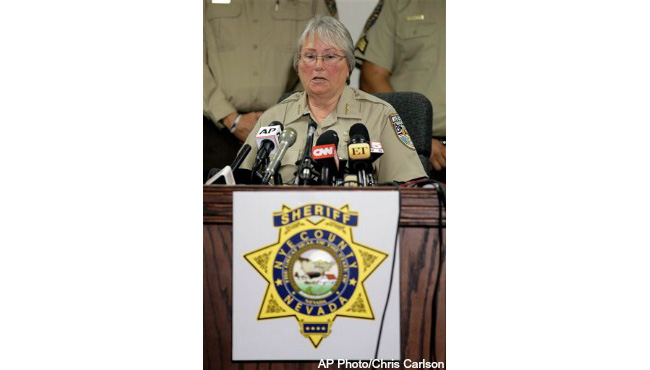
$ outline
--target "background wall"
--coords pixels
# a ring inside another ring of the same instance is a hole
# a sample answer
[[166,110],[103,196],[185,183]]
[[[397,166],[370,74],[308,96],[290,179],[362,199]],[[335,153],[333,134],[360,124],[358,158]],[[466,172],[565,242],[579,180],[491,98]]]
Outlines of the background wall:
[[[350,32],[354,42],[356,43],[362,31],[368,17],[378,2],[378,0],[337,0],[337,7],[340,21],[347,27]],[[351,76],[350,82],[350,86],[358,88],[359,86],[359,78],[360,72],[358,68],[355,68]]]

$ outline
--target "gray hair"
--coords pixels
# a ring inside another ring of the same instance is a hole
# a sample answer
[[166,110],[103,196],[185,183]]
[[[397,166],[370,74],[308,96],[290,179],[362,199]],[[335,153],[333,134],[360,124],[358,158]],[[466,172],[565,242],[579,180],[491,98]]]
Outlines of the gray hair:
[[351,74],[355,66],[354,45],[351,35],[345,26],[338,20],[329,16],[323,16],[317,15],[308,22],[298,41],[298,50],[294,55],[294,59],[293,63],[294,69],[298,70],[298,64],[302,46],[308,37],[318,36],[324,43],[334,46],[344,51],[350,74]]

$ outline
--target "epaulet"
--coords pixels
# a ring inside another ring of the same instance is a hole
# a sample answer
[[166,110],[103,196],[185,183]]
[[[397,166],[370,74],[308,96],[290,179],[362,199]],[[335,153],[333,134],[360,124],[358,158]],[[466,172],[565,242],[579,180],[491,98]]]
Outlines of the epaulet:
[[276,103],[276,105],[279,104],[283,104],[291,102],[296,101],[299,99],[300,93],[303,91],[297,91],[288,96],[280,102]]
[[387,107],[392,107],[389,103],[382,99],[381,99],[374,95],[364,92],[360,90],[355,90],[355,94],[357,99],[360,100],[365,100],[370,102],[379,104],[383,105]]
[[335,0],[324,0],[325,3],[329,13],[332,17],[336,18],[338,17],[338,13],[337,9],[336,2]]
[[288,103],[297,101],[299,98],[299,94],[302,92],[296,92],[292,94],[291,94],[281,101],[276,103],[269,107],[264,111],[266,111],[270,110],[276,107],[279,107]]

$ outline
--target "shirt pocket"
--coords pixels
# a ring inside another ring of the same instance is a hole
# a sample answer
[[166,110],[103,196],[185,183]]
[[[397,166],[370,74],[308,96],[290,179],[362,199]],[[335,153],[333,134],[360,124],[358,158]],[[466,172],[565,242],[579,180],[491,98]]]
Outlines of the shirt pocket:
[[273,8],[271,14],[272,18],[278,20],[306,20],[312,17],[312,0],[280,0],[278,3],[277,12],[275,9],[275,2],[272,6]]
[[434,22],[416,21],[404,21],[397,25],[396,33],[398,38],[397,45],[400,50],[398,51],[402,60],[412,61],[409,69],[429,69],[431,60],[435,60],[437,51],[435,33],[438,25]]
[[285,52],[295,52],[297,49],[297,42],[308,20],[313,17],[312,0],[279,0],[277,10],[275,10],[275,1],[271,6],[270,11],[273,29],[280,36],[274,37],[273,42],[277,42],[276,46],[280,48]]
[[230,4],[208,4],[206,11],[206,18],[215,33],[216,45],[219,51],[224,51],[233,49],[237,46],[237,42],[240,38],[241,26],[242,5],[238,3],[232,3]]

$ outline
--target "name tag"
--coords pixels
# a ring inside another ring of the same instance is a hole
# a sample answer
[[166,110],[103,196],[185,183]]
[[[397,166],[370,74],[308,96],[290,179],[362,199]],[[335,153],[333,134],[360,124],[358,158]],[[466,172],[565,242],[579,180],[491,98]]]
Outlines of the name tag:
[[419,14],[421,15],[417,15],[407,16],[406,19],[408,21],[424,20],[424,14]]

